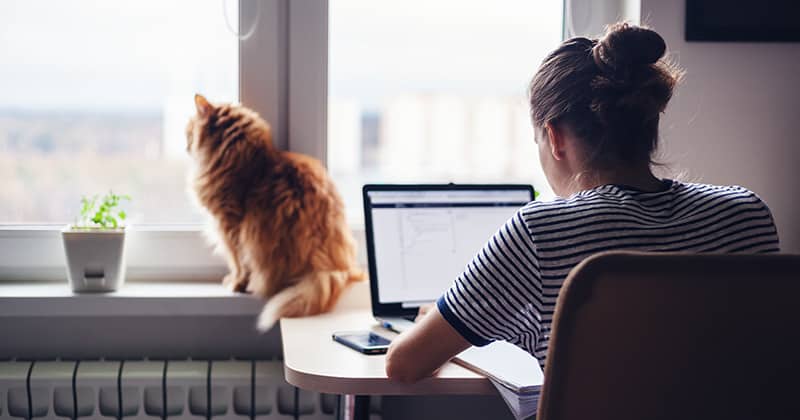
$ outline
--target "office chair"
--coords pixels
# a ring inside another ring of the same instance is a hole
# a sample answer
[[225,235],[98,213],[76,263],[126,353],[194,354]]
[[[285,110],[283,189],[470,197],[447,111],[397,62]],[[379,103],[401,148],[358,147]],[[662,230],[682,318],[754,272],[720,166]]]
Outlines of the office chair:
[[557,302],[538,413],[539,420],[606,419],[769,419],[800,418],[800,255],[703,255],[612,252],[590,257],[572,270],[564,283]]

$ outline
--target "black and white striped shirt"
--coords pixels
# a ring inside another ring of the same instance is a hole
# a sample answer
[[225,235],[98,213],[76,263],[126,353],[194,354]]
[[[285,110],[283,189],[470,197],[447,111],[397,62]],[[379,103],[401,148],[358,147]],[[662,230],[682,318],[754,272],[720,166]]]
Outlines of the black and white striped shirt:
[[704,185],[665,180],[665,189],[658,192],[644,192],[620,185],[606,185],[582,192],[568,198],[547,202],[531,202],[519,210],[488,242],[477,254],[450,288],[438,301],[437,305],[444,318],[472,344],[480,346],[495,340],[505,340],[516,344],[535,356],[544,367],[555,303],[561,286],[569,271],[584,258],[602,251],[619,250],[743,253],[779,252],[777,232],[769,209],[754,193],[742,187]]

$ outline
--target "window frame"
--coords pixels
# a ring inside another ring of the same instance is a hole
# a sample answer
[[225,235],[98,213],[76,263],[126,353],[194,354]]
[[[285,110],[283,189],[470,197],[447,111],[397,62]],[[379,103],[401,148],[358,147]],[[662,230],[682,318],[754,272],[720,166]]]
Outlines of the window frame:
[[[251,36],[239,41],[239,97],[241,103],[255,110],[271,123],[277,148],[308,154],[325,163],[326,147],[328,36],[328,0],[238,0],[240,25],[247,28],[257,15],[259,22]],[[228,270],[222,257],[213,254],[204,237],[202,224],[172,225],[134,225],[128,229],[126,243],[127,281],[219,281]],[[17,224],[0,224],[0,281],[64,281],[66,262],[60,233],[64,226],[60,224],[31,225]]]

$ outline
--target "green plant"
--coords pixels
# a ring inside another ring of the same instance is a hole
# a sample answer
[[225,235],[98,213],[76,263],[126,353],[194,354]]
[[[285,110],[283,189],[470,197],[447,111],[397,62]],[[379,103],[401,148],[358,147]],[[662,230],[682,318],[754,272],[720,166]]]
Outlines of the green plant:
[[91,197],[83,196],[81,199],[81,207],[79,219],[75,225],[78,228],[90,228],[113,229],[124,227],[124,222],[127,217],[126,212],[119,207],[122,200],[130,201],[131,197],[127,195],[119,195],[110,191],[101,198],[97,194]]

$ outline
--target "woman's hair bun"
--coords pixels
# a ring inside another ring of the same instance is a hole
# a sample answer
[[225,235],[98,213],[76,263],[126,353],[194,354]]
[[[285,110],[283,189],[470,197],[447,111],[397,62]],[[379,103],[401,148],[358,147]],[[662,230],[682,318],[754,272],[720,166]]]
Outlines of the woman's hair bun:
[[597,168],[602,166],[610,168],[623,164],[651,162],[651,157],[657,146],[660,115],[664,110],[682,73],[670,60],[662,59],[666,50],[665,40],[651,29],[624,23],[618,23],[609,27],[604,37],[598,40],[581,37],[566,40],[554,51],[546,57],[530,84],[529,95],[533,125],[538,129],[549,123],[568,127],[577,139],[581,139],[586,147],[587,162]]
[[605,72],[628,74],[634,67],[646,66],[657,62],[665,54],[666,44],[663,38],[657,33],[649,28],[633,25],[624,22],[614,24],[607,28],[605,35],[599,40],[593,49],[594,60],[601,69]]

